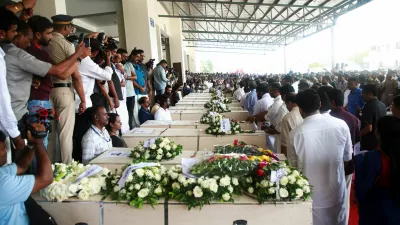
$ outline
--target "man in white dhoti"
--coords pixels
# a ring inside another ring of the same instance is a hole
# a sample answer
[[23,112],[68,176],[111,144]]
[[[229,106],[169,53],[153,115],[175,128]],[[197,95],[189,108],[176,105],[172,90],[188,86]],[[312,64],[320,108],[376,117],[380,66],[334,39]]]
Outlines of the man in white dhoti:
[[312,199],[313,225],[346,225],[346,183],[344,169],[345,164],[352,159],[352,143],[349,129],[346,123],[342,120],[332,117],[324,117],[319,113],[320,103],[320,99],[317,93],[313,90],[306,90],[297,95],[296,102],[300,108],[300,112],[305,122],[290,132],[290,143],[289,148],[293,148],[296,153],[298,166],[309,179],[310,183],[313,187]]

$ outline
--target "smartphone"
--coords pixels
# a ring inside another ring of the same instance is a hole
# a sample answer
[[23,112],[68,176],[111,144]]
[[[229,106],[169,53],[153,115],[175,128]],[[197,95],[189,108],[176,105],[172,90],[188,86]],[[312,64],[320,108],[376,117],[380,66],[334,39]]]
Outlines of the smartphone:
[[85,38],[84,41],[85,47],[90,47],[90,39],[89,38]]
[[79,42],[83,42],[84,40],[84,35],[85,37],[84,33],[81,33],[79,37]]

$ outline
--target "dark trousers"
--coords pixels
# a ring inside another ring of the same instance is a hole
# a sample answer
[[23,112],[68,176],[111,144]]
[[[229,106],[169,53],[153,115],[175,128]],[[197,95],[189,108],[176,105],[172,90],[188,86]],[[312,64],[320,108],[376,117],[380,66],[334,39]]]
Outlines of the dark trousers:
[[77,161],[82,162],[82,146],[81,144],[83,137],[90,127],[91,125],[91,113],[86,111],[83,115],[76,114],[75,117],[75,123],[73,135],[73,153],[72,155],[74,160]]
[[135,99],[136,96],[131,96],[133,97],[127,97],[126,102],[129,118],[129,127],[131,131],[133,128],[134,113]]
[[104,106],[107,112],[111,111],[110,110],[110,107],[106,97],[102,94],[98,93],[95,93],[90,96],[92,103],[93,107],[100,106]]

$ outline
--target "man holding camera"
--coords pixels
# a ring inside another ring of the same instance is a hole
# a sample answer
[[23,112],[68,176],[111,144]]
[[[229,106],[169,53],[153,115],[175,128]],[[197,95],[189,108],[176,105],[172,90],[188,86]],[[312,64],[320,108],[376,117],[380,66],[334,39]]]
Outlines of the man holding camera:
[[[51,137],[49,140],[49,146],[48,151],[55,156],[56,146],[56,135],[59,136],[61,155],[61,161],[64,163],[70,163],[72,159],[73,143],[72,145],[73,132],[75,121],[75,106],[74,95],[72,88],[76,90],[81,101],[79,108],[79,113],[82,114],[86,109],[86,101],[81,78],[81,77],[77,68],[63,79],[57,78],[53,78],[53,89],[50,96],[55,110],[60,120],[52,122],[53,130]],[[75,28],[72,23],[72,17],[67,15],[57,15],[52,17],[54,32],[48,48],[53,63],[59,63],[72,55],[76,53],[71,42],[66,40],[66,37],[73,32]],[[84,46],[80,45],[83,49],[77,54],[81,55],[85,50]]]
[[[26,147],[23,152],[20,158],[14,163],[6,165],[7,157],[6,145],[5,144],[6,137],[4,133],[0,131],[0,219],[1,217],[0,224],[8,224],[29,225],[29,219],[25,207],[24,202],[28,199],[30,195],[43,189],[53,182],[53,174],[52,167],[43,143],[43,139],[35,139],[28,130],[27,134],[28,143],[32,147]],[[37,172],[35,175],[23,175],[33,160],[35,155],[38,163]],[[31,125],[36,132],[42,132],[46,130],[43,125],[36,123]]]

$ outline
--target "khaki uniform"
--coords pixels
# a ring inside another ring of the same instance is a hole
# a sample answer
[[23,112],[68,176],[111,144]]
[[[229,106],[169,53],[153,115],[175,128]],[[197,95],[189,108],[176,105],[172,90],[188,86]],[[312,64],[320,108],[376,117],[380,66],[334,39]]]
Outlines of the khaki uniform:
[[[49,136],[48,153],[51,161],[55,163],[56,157],[56,148],[57,138],[58,136],[62,163],[69,163],[72,161],[73,139],[73,133],[75,121],[75,108],[74,95],[72,85],[72,79],[70,75],[66,80],[61,80],[56,78],[52,78],[53,83],[55,86],[52,90],[50,97],[50,100],[59,118],[57,121],[52,121],[52,132]],[[75,49],[72,44],[68,41],[59,32],[53,32],[53,37],[48,46],[50,56],[55,64],[57,64],[63,61],[75,53]],[[70,84],[71,87],[56,87],[57,84]]]

